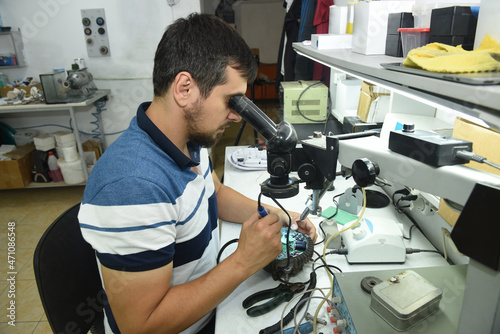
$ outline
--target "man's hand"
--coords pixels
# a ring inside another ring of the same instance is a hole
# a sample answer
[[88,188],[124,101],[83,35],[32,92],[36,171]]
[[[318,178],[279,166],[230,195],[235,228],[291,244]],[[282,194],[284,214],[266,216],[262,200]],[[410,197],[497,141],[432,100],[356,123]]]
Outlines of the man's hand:
[[277,214],[269,214],[262,219],[256,211],[248,220],[243,223],[237,250],[236,251],[244,262],[252,274],[263,268],[271,262],[278,256],[282,249],[281,238],[281,229],[282,225]]
[[[292,230],[297,230],[307,235],[315,242],[317,238],[316,228],[312,222],[307,218],[304,220],[300,220],[300,214],[295,212],[288,211],[291,218],[292,225],[291,226]],[[288,226],[289,220],[287,214],[282,211],[276,213],[280,216],[280,220],[283,224],[283,226]]]

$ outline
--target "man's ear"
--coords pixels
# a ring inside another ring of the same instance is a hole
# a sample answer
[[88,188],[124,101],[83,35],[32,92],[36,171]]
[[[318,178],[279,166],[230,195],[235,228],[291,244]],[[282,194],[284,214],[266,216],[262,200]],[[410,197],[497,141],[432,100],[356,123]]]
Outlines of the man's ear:
[[187,105],[191,102],[197,99],[198,89],[194,81],[191,76],[189,72],[179,72],[175,78],[173,86],[173,94],[176,101],[178,105],[183,107]]

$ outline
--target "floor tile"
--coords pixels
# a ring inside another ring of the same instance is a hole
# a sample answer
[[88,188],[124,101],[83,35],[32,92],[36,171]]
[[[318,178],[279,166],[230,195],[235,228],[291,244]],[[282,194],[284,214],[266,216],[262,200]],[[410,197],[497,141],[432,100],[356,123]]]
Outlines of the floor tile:
[[[9,298],[8,293],[12,290],[8,287],[5,289],[0,296],[0,310],[6,310],[11,300],[15,300],[15,314],[16,322],[38,322],[44,314],[43,308],[39,296],[35,280],[19,280],[15,279],[15,299]],[[0,323],[9,321],[7,317],[4,316],[0,318]]]
[[51,334],[53,333],[51,328],[48,322],[46,321],[40,321],[37,326],[33,333],[34,334]]
[[[33,249],[29,248],[22,248],[16,247],[14,256],[15,260],[15,265],[14,269],[10,268],[10,263],[8,263],[8,256],[7,252],[0,252],[0,279],[5,280],[8,272],[15,272],[19,275],[24,267],[32,261]],[[30,277],[28,273],[23,273],[23,277],[18,277],[18,279],[28,279],[26,278],[34,279],[34,275]],[[28,274],[28,276],[24,276],[24,275]]]
[[38,322],[20,322],[16,321],[14,326],[9,325],[7,322],[0,323],[0,334],[22,334],[33,333],[33,332],[36,328],[38,326]]

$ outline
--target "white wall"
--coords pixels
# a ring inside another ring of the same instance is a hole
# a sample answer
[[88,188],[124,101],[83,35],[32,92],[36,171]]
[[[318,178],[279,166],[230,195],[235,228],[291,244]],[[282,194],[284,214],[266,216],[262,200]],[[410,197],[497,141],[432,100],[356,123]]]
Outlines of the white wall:
[[250,47],[259,49],[259,55],[261,63],[277,63],[281,36],[283,28],[284,20],[286,13],[282,0],[255,0],[251,1],[236,1],[232,6],[235,12],[236,29],[242,36]]
[[[53,67],[63,67],[69,70],[75,58],[84,58],[87,68],[93,75],[98,89],[111,89],[110,98],[102,115],[102,124],[105,133],[111,133],[126,129],[138,106],[143,101],[151,100],[153,96],[153,89],[151,81],[154,55],[158,43],[166,27],[176,19],[200,10],[200,1],[182,0],[171,8],[165,0],[134,1],[130,0],[85,0],[0,0],[0,12],[4,26],[10,26],[14,29],[21,29],[27,63],[27,67],[16,69],[3,69],[2,72],[8,75],[10,80],[31,76],[37,78],[39,74],[51,72]],[[104,8],[106,17],[111,57],[88,57],[86,49],[80,9]],[[19,117],[9,117],[2,115],[1,120],[15,128],[50,123],[55,123],[67,126],[69,121],[65,115],[38,115],[29,113]],[[79,130],[90,132],[96,127],[91,123],[95,118],[90,114],[95,110],[93,107],[76,113]],[[118,135],[105,136],[104,146],[109,145]],[[46,127],[39,130],[44,133],[61,130],[57,128]]]

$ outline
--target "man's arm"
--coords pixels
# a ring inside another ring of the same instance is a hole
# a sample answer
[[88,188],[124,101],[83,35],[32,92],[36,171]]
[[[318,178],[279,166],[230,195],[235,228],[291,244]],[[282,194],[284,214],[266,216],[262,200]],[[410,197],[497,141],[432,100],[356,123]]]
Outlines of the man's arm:
[[[250,199],[231,188],[222,184],[215,173],[214,171],[212,174],[217,195],[218,210],[220,219],[231,222],[240,223],[244,221],[257,210],[257,201]],[[304,221],[300,221],[300,214],[295,212],[289,211],[292,222],[292,228],[294,228],[294,224],[296,224],[298,229],[303,233],[309,235],[314,243],[317,237],[317,236],[315,227],[309,219],[305,219]],[[266,209],[270,210],[270,212],[278,214],[282,223],[286,226],[288,225],[288,217],[282,210],[265,204]]]
[[206,274],[197,279],[181,285],[170,287],[170,281],[172,273],[172,263],[160,268],[143,272],[124,272],[102,267],[103,282],[113,314],[122,333],[177,333],[193,324],[216,307],[223,300],[242,282],[273,260],[281,250],[281,224],[276,215],[271,214],[261,219],[254,211],[250,218],[243,223],[241,235],[237,250]]

